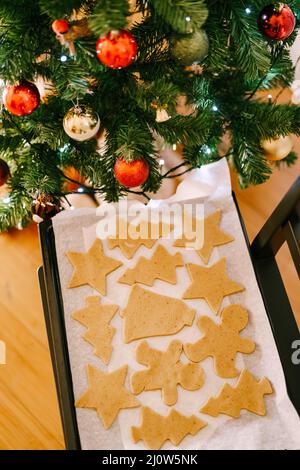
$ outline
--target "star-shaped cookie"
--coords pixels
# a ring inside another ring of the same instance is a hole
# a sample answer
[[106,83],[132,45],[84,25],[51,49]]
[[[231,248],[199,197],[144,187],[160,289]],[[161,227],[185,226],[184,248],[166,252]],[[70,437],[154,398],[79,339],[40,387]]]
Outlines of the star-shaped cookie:
[[81,286],[87,284],[98,291],[103,295],[106,295],[106,276],[113,271],[122,265],[123,263],[113,258],[108,257],[104,254],[101,240],[97,238],[88,251],[84,253],[78,252],[66,252],[66,255],[74,267],[74,271],[68,286],[70,288]]
[[242,285],[230,279],[227,274],[226,269],[226,259],[223,258],[210,267],[205,267],[193,264],[187,264],[187,268],[192,281],[191,286],[183,293],[183,299],[197,299],[201,298],[205,299],[213,311],[217,314],[224,297],[239,292],[246,290]]
[[96,410],[103,423],[104,428],[106,429],[110,428],[121,409],[125,409],[139,407],[140,403],[138,401],[124,386],[127,370],[127,366],[124,366],[112,372],[108,373],[102,371],[91,365],[87,365],[87,372],[89,387],[85,393],[76,401],[76,407],[83,408],[91,408]]
[[[204,263],[207,264],[213,251],[214,247],[229,243],[234,240],[234,238],[221,230],[220,227],[221,216],[222,214],[220,209],[212,214],[205,218],[204,223],[204,233],[203,246],[199,249],[195,249],[201,258]],[[177,247],[186,247],[187,243],[191,244],[191,240],[187,240],[183,235],[183,237],[175,241],[174,246]],[[192,230],[195,231],[197,226],[196,219],[192,218]]]

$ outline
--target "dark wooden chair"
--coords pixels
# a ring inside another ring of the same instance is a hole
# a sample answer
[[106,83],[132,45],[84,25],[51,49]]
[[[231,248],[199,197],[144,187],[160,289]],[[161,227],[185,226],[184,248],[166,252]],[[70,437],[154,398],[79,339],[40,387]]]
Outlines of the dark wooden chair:
[[258,282],[263,298],[285,375],[288,393],[300,416],[300,361],[291,360],[296,347],[300,348],[300,334],[275,257],[282,245],[287,242],[298,275],[300,279],[300,176],[298,178],[264,225],[254,240],[250,248],[251,255]]

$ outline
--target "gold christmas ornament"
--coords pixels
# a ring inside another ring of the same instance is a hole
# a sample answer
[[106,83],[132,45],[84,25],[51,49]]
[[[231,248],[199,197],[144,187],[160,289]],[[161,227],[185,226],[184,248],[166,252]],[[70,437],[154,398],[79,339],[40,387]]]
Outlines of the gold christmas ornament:
[[292,151],[293,147],[293,142],[290,136],[281,136],[275,139],[265,140],[261,142],[261,146],[264,150],[265,155],[268,160],[274,161],[281,160],[287,157],[288,154]]
[[97,113],[93,111],[90,107],[84,106],[75,106],[70,109],[66,114],[63,121],[63,126],[64,130],[68,136],[77,141],[84,141],[89,140],[95,137],[100,127],[100,119]]
[[205,31],[200,29],[193,32],[192,34],[186,35],[174,41],[172,45],[172,53],[175,58],[184,65],[189,66],[193,64],[202,62],[208,54],[209,50],[209,40],[207,35]]

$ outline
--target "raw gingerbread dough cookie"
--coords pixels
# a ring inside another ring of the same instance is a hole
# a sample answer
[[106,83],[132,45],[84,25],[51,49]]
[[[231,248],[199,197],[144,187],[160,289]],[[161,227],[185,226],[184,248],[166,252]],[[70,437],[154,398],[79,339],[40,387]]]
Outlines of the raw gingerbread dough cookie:
[[137,361],[141,364],[148,366],[148,369],[136,372],[131,376],[131,385],[133,393],[137,395],[144,391],[148,391],[161,389],[163,401],[167,405],[174,405],[177,401],[178,397],[177,386],[179,384],[185,389],[191,391],[199,389],[204,384],[204,373],[201,367],[195,364],[188,363],[184,364],[180,362],[180,358],[182,351],[182,343],[177,340],[173,340],[169,345],[166,351],[161,351],[151,348],[146,341],[142,342],[137,348],[136,357]]
[[128,224],[126,220],[120,219],[118,223],[116,237],[108,237],[108,245],[110,249],[113,249],[119,247],[122,253],[126,258],[131,259],[142,244],[147,248],[152,248],[158,239],[169,234],[172,230],[174,226],[163,223],[153,224],[146,221],[141,221],[137,226],[136,233],[146,233],[146,235],[136,239],[130,237],[130,232],[135,226],[132,224]]
[[134,285],[131,290],[127,305],[123,311],[121,311],[121,316],[124,320],[124,326],[123,337],[125,344],[134,340],[154,336],[161,336],[174,334],[181,330],[186,325],[190,326],[193,322],[195,314],[195,310],[190,308],[181,300],[157,294],[144,289],[138,285]]
[[[234,240],[234,238],[221,230],[219,225],[220,225],[221,216],[222,216],[221,210],[219,210],[204,219],[204,233],[203,246],[199,249],[195,249],[205,264],[207,264],[213,251],[214,247],[229,243]],[[188,246],[193,240],[189,240],[183,236],[183,237],[175,241],[174,246],[179,247],[184,247]],[[197,226],[197,222],[194,217],[192,220],[192,229],[194,233]]]
[[272,387],[267,377],[257,381],[247,369],[243,369],[235,388],[226,383],[221,390],[218,396],[210,398],[206,404],[201,408],[200,412],[216,417],[220,414],[224,414],[236,418],[240,417],[240,411],[243,409],[247,410],[261,416],[266,416],[266,409],[264,399],[264,395],[273,393]]
[[221,316],[221,324],[216,324],[213,320],[206,316],[200,317],[197,324],[204,336],[200,340],[193,344],[185,344],[184,349],[185,353],[190,360],[195,362],[199,362],[209,356],[214,357],[214,368],[217,375],[224,378],[228,378],[237,376],[239,372],[235,366],[235,361],[237,352],[245,353],[249,354],[253,352],[255,348],[255,343],[249,339],[243,338],[238,333],[245,328],[248,322],[248,314],[246,309],[239,305],[231,305],[223,309]]
[[96,410],[103,423],[104,428],[106,429],[110,428],[121,409],[125,409],[138,407],[141,405],[136,398],[124,387],[127,371],[127,366],[124,366],[112,372],[107,373],[91,365],[87,365],[87,372],[89,387],[85,393],[76,401],[76,407],[85,408],[91,408]]
[[141,283],[149,286],[153,286],[155,280],[158,279],[168,282],[172,284],[176,284],[176,267],[183,266],[182,254],[178,253],[172,255],[161,245],[159,245],[149,260],[144,257],[140,257],[135,267],[131,269],[127,269],[118,281],[118,282],[130,285],[137,283]]
[[99,238],[95,240],[95,241],[88,251],[84,253],[78,252],[66,252],[66,255],[74,267],[74,269],[68,288],[78,287],[87,284],[98,291],[103,295],[106,295],[106,276],[113,271],[122,265],[122,262],[104,255],[102,243]]
[[167,416],[163,416],[157,413],[148,407],[142,407],[142,423],[140,427],[132,427],[132,438],[134,443],[143,440],[148,448],[152,450],[159,450],[166,441],[170,440],[174,446],[178,446],[185,436],[189,434],[193,436],[197,434],[199,430],[205,427],[207,423],[193,415],[191,416],[185,416],[173,409],[170,412]]
[[87,331],[83,336],[84,339],[94,346],[94,353],[106,364],[108,364],[112,353],[112,339],[116,330],[109,324],[119,307],[118,305],[101,304],[101,298],[96,296],[86,298],[86,307],[73,313],[72,317],[83,325],[87,327]]
[[226,259],[223,258],[209,268],[194,264],[187,264],[188,271],[192,281],[191,285],[185,292],[182,299],[198,299],[202,298],[205,299],[213,311],[217,314],[224,297],[239,292],[246,290],[242,285],[232,280],[227,276],[226,269]]

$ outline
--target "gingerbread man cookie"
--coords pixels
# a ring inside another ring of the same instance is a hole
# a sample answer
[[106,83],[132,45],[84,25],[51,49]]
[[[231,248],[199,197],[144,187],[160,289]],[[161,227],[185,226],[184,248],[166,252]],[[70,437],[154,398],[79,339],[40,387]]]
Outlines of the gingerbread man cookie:
[[179,384],[185,389],[191,391],[199,389],[204,384],[204,373],[201,367],[195,364],[188,363],[184,364],[180,362],[180,358],[182,351],[182,343],[177,340],[173,340],[169,345],[166,351],[161,351],[151,348],[146,341],[142,342],[137,349],[136,356],[137,361],[142,364],[148,366],[148,369],[136,372],[131,376],[131,385],[133,393],[137,395],[144,391],[156,390],[161,389],[163,401],[167,405],[174,405],[177,401],[178,397],[177,386]]
[[221,316],[221,324],[216,324],[211,318],[204,316],[199,319],[197,325],[204,335],[200,340],[193,344],[188,344],[184,345],[184,350],[188,358],[194,362],[199,362],[209,356],[214,357],[214,367],[217,375],[224,378],[228,378],[237,376],[239,372],[235,366],[235,360],[238,352],[249,354],[253,352],[255,348],[255,343],[251,340],[243,338],[239,335],[240,331],[244,329],[248,322],[248,314],[246,310],[239,305],[231,305],[223,309]]

